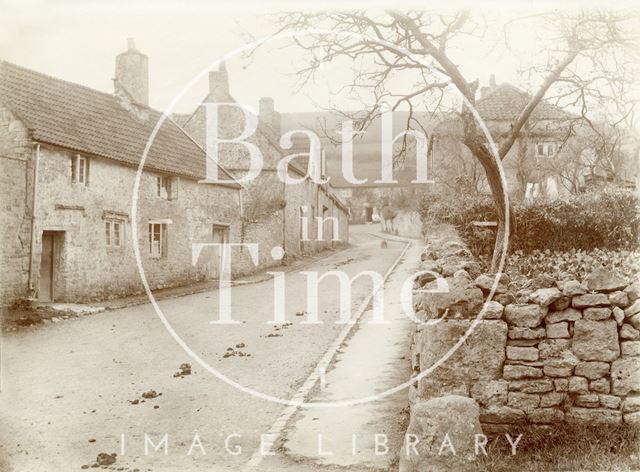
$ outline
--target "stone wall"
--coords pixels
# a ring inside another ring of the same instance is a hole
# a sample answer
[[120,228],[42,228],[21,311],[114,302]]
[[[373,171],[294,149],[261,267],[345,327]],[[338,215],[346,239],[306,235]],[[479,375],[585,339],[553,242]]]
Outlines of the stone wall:
[[0,307],[9,304],[13,299],[26,295],[28,284],[28,277],[31,218],[33,175],[31,155],[34,151],[27,128],[7,109],[0,104],[0,186],[2,190],[2,203],[0,207],[0,219],[2,226],[0,233],[0,289]]
[[[563,422],[609,423],[638,423],[640,418],[640,283],[631,283],[603,270],[597,270],[582,281],[572,280],[557,281],[544,277],[536,278],[537,287],[518,294],[522,303],[516,303],[506,274],[498,278],[481,274],[469,251],[458,241],[432,240],[422,256],[422,268],[429,271],[419,278],[418,283],[423,289],[438,292],[438,276],[448,282],[448,291],[439,293],[415,293],[414,298],[416,313],[424,323],[416,327],[412,347],[414,377],[433,369],[410,389],[410,399],[414,406],[431,398],[455,394],[473,398],[480,405],[480,420],[485,431],[499,430],[521,424],[549,424]],[[495,294],[492,301],[486,301],[495,281]]]

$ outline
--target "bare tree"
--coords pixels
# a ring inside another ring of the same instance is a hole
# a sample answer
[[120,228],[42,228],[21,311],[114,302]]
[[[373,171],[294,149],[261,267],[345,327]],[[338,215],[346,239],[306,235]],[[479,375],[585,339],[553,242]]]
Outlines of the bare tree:
[[[313,52],[308,66],[299,71],[303,81],[311,80],[320,66],[324,63],[346,59],[352,61],[356,69],[353,82],[344,86],[350,91],[367,91],[373,100],[368,112],[358,117],[361,130],[380,115],[382,103],[390,103],[391,111],[403,107],[408,109],[407,128],[422,127],[413,112],[417,105],[430,107],[434,112],[445,106],[445,91],[451,84],[471,107],[475,105],[478,80],[465,77],[453,57],[451,45],[460,38],[482,35],[483,23],[465,11],[442,15],[423,11],[373,13],[368,11],[327,11],[323,12],[289,12],[279,17],[283,30],[306,30],[318,28],[339,32],[358,33],[351,38],[321,34],[294,39],[297,46]],[[574,101],[574,106],[582,108],[586,117],[590,94],[596,94],[603,88],[602,81],[610,83],[613,95],[622,91],[614,85],[626,69],[622,69],[622,54],[631,46],[629,21],[636,18],[626,12],[588,11],[570,14],[557,12],[535,15],[534,20],[543,23],[552,36],[552,45],[539,55],[544,60],[529,70],[537,79],[538,87],[505,133],[494,137],[497,144],[497,159],[505,158],[536,108],[554,85],[557,100]],[[495,202],[498,216],[498,226],[491,266],[494,270],[504,255],[504,235],[508,208],[500,173],[500,165],[494,157],[488,141],[469,106],[463,106],[459,113],[463,129],[462,141],[482,167]],[[391,82],[401,76],[413,78],[410,90],[394,91]],[[514,221],[510,219],[510,228],[514,228]]]

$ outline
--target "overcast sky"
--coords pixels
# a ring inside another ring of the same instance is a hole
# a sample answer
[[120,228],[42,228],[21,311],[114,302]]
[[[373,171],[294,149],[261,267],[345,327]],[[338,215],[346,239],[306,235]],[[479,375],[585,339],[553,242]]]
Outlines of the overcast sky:
[[[111,92],[115,56],[125,50],[127,37],[135,38],[138,49],[149,56],[150,78],[150,105],[163,110],[195,75],[221,56],[247,43],[247,35],[261,37],[272,33],[276,27],[266,13],[303,5],[328,8],[334,5],[345,6],[346,2],[270,2],[266,11],[264,3],[238,0],[231,2],[192,1],[188,2],[151,1],[41,0],[0,0],[0,58],[45,73],[107,92]],[[300,93],[293,93],[295,80],[293,73],[306,58],[305,53],[279,49],[281,42],[260,50],[251,64],[240,58],[228,62],[232,93],[238,101],[256,107],[260,96],[273,96],[280,111],[309,111],[327,106],[332,90],[349,78],[350,70],[344,67],[331,66],[315,87],[309,87]],[[511,50],[505,50],[501,29],[489,33],[469,47],[454,52],[466,76],[487,83],[490,72],[496,74],[498,82],[507,81],[526,88],[517,71],[519,67],[534,60],[531,55],[536,45],[537,31],[523,30],[511,42]],[[495,2],[482,2],[482,10],[492,21],[525,12],[534,2]],[[205,78],[194,86],[173,111],[190,112],[206,94],[207,84]],[[535,2],[537,9],[550,8],[551,2]],[[465,4],[447,1],[448,8],[457,8]],[[346,101],[338,105],[352,109],[352,104]],[[620,1],[617,5],[628,6],[634,3]],[[571,3],[562,2],[565,8],[571,8]]]

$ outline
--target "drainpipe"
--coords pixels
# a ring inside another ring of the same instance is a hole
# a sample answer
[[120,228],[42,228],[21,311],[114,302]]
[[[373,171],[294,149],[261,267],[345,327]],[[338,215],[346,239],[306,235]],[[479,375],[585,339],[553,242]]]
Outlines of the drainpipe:
[[34,174],[34,178],[32,200],[31,229],[31,238],[29,258],[28,287],[31,296],[33,296],[35,291],[33,279],[33,268],[34,250],[36,238],[36,225],[37,203],[37,194],[38,184],[40,152],[40,143],[36,143],[35,151]]

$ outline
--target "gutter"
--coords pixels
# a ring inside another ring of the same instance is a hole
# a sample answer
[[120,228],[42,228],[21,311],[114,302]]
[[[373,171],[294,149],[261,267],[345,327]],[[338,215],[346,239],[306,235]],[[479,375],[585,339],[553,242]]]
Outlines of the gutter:
[[33,269],[34,249],[36,241],[36,224],[38,179],[39,175],[40,143],[36,143],[35,151],[34,174],[34,178],[32,200],[31,229],[31,239],[29,257],[28,288],[31,297],[34,295],[35,290],[33,278]]

